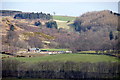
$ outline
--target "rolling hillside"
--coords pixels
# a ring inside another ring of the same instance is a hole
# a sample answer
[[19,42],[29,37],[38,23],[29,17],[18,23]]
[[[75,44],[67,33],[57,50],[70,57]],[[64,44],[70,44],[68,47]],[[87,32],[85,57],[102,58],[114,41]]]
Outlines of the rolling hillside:
[[95,11],[86,13],[77,18],[74,23],[75,27],[75,30],[78,31],[84,31],[84,32],[88,30],[93,30],[95,32],[96,31],[100,31],[102,29],[106,30],[108,32],[113,31],[117,31],[118,22],[118,18],[120,17],[118,14],[108,10],[104,10],[102,11]]
[[[3,30],[1,36],[2,34],[2,50],[0,56],[2,56],[2,64],[3,77],[6,78],[6,77],[24,79],[22,78],[30,79],[28,78],[55,79],[69,79],[90,78],[102,78],[109,79],[119,78],[119,74],[118,67],[120,66],[119,61],[120,63],[119,46],[119,39],[120,39],[117,34],[119,32],[116,25],[118,15],[115,14],[109,11],[103,11],[86,13],[79,17],[78,18],[65,16],[54,16],[52,20],[51,19],[46,20],[45,18],[41,18],[37,16],[34,15],[38,14],[36,12],[33,16],[29,18],[25,18],[26,16],[22,16],[22,18],[18,19],[19,18],[14,18],[14,16],[0,16],[1,21],[0,22],[0,26],[1,24]],[[56,54],[51,54],[52,52]],[[26,14],[21,14],[24,15]],[[28,17],[29,13],[27,16]],[[113,19],[108,19],[111,18]],[[59,53],[57,52],[60,51]]]
[[[2,21],[1,23],[3,30],[2,34],[3,38],[3,52],[9,50],[13,53],[13,52],[18,50],[21,49],[27,49],[31,47],[46,48],[69,49],[75,51],[73,52],[84,51],[88,50],[87,51],[91,50],[95,51],[100,50],[110,50],[115,49],[118,47],[116,46],[119,39],[118,35],[114,32],[118,32],[116,22],[117,24],[117,18],[119,15],[107,10],[103,10],[105,11],[99,11],[86,13],[77,18],[76,17],[64,16],[53,16],[53,20],[37,19],[16,19],[12,16],[4,16],[2,19],[1,17]],[[112,32],[112,41],[110,38],[110,32]],[[38,23],[39,21],[39,25],[35,25],[36,21]],[[74,29],[75,27],[75,30],[78,29],[78,31],[74,31]],[[53,24],[57,23],[57,26]],[[49,42],[50,43],[45,43],[45,42]],[[34,15],[35,16],[37,13],[34,14]],[[16,50],[11,50],[14,49]],[[9,48],[8,46],[9,44]]]

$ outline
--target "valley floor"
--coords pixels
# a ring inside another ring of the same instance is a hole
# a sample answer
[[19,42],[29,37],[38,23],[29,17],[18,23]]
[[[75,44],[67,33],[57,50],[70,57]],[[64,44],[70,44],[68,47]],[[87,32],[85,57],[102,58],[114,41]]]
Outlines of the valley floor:
[[52,62],[50,61],[59,61],[64,62],[68,61],[79,62],[89,62],[93,63],[100,62],[119,62],[120,60],[120,59],[119,59],[115,57],[104,55],[89,54],[76,54],[73,53],[69,54],[61,54],[47,55],[43,55],[36,57],[12,57],[7,59],[14,59],[18,60],[22,62],[28,62],[32,63],[37,62],[48,61]]

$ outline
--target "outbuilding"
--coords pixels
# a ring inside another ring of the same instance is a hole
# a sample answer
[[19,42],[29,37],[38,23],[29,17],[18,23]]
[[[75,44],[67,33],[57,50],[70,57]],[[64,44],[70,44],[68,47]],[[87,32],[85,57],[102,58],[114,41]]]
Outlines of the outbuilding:
[[38,48],[29,48],[28,51],[31,52],[39,52],[42,51]]

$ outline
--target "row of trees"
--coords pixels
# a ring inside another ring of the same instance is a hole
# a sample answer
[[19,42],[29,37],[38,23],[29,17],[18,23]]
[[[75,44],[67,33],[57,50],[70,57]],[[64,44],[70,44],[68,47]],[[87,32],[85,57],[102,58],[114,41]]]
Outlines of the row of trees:
[[106,62],[90,63],[74,62],[69,61],[65,62],[60,62],[56,61],[52,62],[40,62],[32,64],[25,63],[17,61],[18,60],[3,60],[2,71],[3,75],[2,73],[3,78],[8,77],[26,78],[37,78],[46,79],[44,78],[53,79],[59,78],[64,79],[72,79],[89,78],[118,78],[119,76],[118,66],[119,68],[120,66],[120,64],[118,63]]
[[48,20],[52,19],[52,16],[50,14],[46,14],[41,12],[42,13],[23,13],[17,14],[13,17],[16,19],[43,19]]

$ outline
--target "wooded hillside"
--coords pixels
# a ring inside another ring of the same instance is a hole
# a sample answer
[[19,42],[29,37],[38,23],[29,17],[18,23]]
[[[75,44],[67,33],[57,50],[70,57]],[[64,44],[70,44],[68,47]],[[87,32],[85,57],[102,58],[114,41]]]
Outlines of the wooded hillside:
[[120,17],[117,13],[112,13],[114,12],[107,10],[103,10],[105,11],[99,11],[89,12],[84,14],[79,17],[74,21],[75,29],[75,30],[81,32],[82,31],[86,32],[85,31],[91,30],[95,32],[96,31],[101,31],[99,30],[103,29],[109,32],[112,31],[116,31],[118,26],[118,17]]
[[[12,17],[4,17],[2,20],[1,24],[3,28],[3,34],[2,32],[3,40],[3,51],[8,50],[16,51],[11,49],[17,49],[23,48],[21,49],[26,49],[29,47],[48,48],[65,48],[70,49],[75,52],[77,51],[88,50],[96,50],[94,51],[103,50],[101,51],[108,50],[118,50],[119,48],[119,44],[118,44],[120,40],[119,39],[118,33],[119,33],[117,24],[119,15],[107,10],[103,10],[105,11],[99,11],[86,13],[76,19],[73,24],[70,24],[67,26],[72,25],[74,26],[69,26],[75,28],[75,31],[71,31],[68,29],[62,28],[58,28],[56,22],[52,20],[47,20],[42,18],[40,19],[29,19],[27,16],[28,19],[15,19]],[[28,16],[26,15],[34,14],[32,13],[28,14],[21,14],[23,18],[25,18],[25,16],[24,15]],[[48,44],[42,42],[46,42],[46,41],[51,42]],[[35,12],[34,15],[39,14]],[[5,46],[10,46],[8,47]],[[17,13],[16,15],[18,15]],[[9,47],[10,49],[8,49]],[[65,24],[65,21],[64,22]]]

